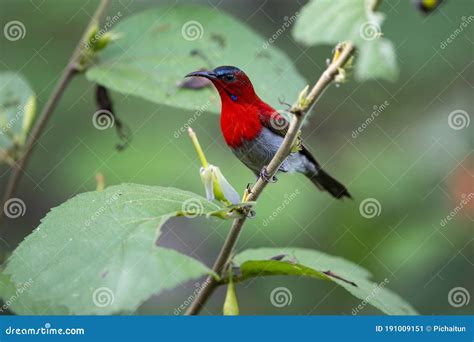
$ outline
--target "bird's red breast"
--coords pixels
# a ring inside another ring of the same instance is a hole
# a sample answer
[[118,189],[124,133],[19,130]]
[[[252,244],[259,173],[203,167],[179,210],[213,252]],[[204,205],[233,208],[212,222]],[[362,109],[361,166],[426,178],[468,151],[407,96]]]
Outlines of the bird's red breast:
[[227,97],[222,97],[221,123],[221,129],[225,140],[228,145],[233,148],[239,147],[242,143],[243,139],[248,140],[252,140],[260,134],[262,127],[275,128],[281,123],[287,121],[276,110],[256,96],[251,103],[242,103],[234,102]]
[[246,102],[242,103],[237,101],[233,101],[228,97],[223,97],[221,115],[221,129],[225,140],[228,145],[233,148],[239,147],[242,143],[243,139],[251,141],[259,135],[262,129],[265,124],[265,120],[270,121],[272,113],[275,113],[275,110],[255,96],[252,102]]

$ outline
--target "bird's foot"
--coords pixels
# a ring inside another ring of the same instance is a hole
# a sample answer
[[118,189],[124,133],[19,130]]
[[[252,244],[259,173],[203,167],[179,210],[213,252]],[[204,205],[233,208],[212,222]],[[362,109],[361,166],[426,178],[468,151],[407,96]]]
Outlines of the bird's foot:
[[267,170],[264,166],[260,172],[259,176],[266,182],[271,183],[276,183],[278,179],[277,178],[274,174],[271,178]]

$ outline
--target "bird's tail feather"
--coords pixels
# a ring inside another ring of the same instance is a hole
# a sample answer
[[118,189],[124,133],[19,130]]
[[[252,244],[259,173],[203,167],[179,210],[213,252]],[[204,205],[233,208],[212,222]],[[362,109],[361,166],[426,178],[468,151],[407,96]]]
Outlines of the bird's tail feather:
[[332,196],[338,199],[345,197],[352,198],[345,186],[333,178],[323,170],[321,169],[315,174],[307,175],[310,180],[321,190],[329,192]]

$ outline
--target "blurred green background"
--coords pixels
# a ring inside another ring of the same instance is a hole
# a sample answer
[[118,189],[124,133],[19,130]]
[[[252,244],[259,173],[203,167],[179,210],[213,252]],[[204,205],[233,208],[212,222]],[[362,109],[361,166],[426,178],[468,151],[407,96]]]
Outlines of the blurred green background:
[[[425,17],[408,1],[384,1],[379,9],[387,15],[383,34],[395,44],[401,74],[398,82],[371,81],[363,83],[349,82],[326,92],[312,114],[303,132],[305,141],[328,172],[348,186],[354,201],[337,201],[318,191],[303,177],[282,175],[279,182],[268,187],[258,203],[256,218],[248,222],[238,244],[238,248],[291,246],[313,248],[354,261],[373,272],[375,281],[389,280],[388,286],[408,301],[422,314],[466,314],[472,311],[472,302],[457,309],[448,303],[448,292],[455,287],[463,287],[473,296],[473,233],[474,201],[469,201],[444,228],[440,221],[459,205],[464,195],[474,192],[473,174],[474,170],[472,125],[457,131],[448,125],[448,115],[455,110],[465,110],[472,119],[474,74],[474,21],[443,50],[440,45],[474,10],[472,0],[448,1],[434,14]],[[4,253],[12,251],[48,211],[76,194],[95,189],[96,172],[104,173],[107,185],[127,182],[172,186],[204,194],[198,172],[200,165],[187,134],[173,135],[193,116],[192,112],[156,105],[134,97],[112,93],[118,115],[133,131],[132,144],[121,153],[114,148],[119,139],[113,130],[99,131],[91,123],[95,110],[93,85],[80,76],[68,88],[35,151],[18,192],[27,205],[27,214],[19,219],[7,221],[7,230],[0,247]],[[97,1],[21,0],[0,0],[0,24],[20,18],[27,28],[26,38],[16,42],[0,39],[0,70],[20,71],[38,94],[38,109],[43,106],[97,5]],[[361,302],[330,282],[285,277],[274,277],[238,284],[237,291],[242,314],[349,314]],[[227,221],[179,218],[168,221],[161,242],[212,265],[231,223]],[[194,1],[232,14],[265,37],[269,37],[280,27],[284,17],[295,13],[306,1]],[[235,188],[242,189],[255,178],[227,149],[220,133],[218,115],[205,113],[192,124],[210,161],[218,165]],[[274,43],[292,58],[299,72],[311,83],[319,77],[331,52],[331,46],[308,48],[295,43],[288,30]],[[138,314],[171,314],[195,289],[193,282],[149,300],[139,309]],[[124,17],[155,5],[157,1],[112,1],[108,14],[120,11]],[[283,308],[276,308],[270,304],[270,292],[277,286],[287,287],[292,293],[292,304]],[[360,214],[359,205],[366,198],[376,198],[381,208],[378,216],[366,218]],[[221,288],[212,298],[202,314],[220,314],[224,294]],[[357,136],[352,133],[370,117],[374,107],[387,102],[386,108]],[[4,189],[9,171],[3,164],[0,168],[0,188]],[[286,207],[270,224],[264,224],[279,205]],[[379,314],[377,310],[367,306],[358,314]],[[228,42],[238,49],[239,42]]]

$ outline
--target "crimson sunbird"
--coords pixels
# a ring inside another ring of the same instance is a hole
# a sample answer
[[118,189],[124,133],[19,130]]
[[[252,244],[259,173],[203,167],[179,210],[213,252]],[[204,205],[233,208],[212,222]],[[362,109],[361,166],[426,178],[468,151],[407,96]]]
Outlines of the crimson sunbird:
[[[223,136],[226,143],[238,159],[254,172],[256,176],[270,181],[266,168],[277,151],[282,142],[288,130],[289,122],[273,108],[258,97],[251,82],[246,74],[238,68],[233,66],[221,66],[209,71],[197,71],[189,73],[184,77],[203,77],[211,81],[219,93],[221,100],[221,112],[220,123]],[[345,186],[340,183],[325,172],[303,143],[300,150],[289,155],[279,168],[280,172],[298,172],[303,174],[313,182],[320,190],[328,192],[336,198],[351,197]]]

